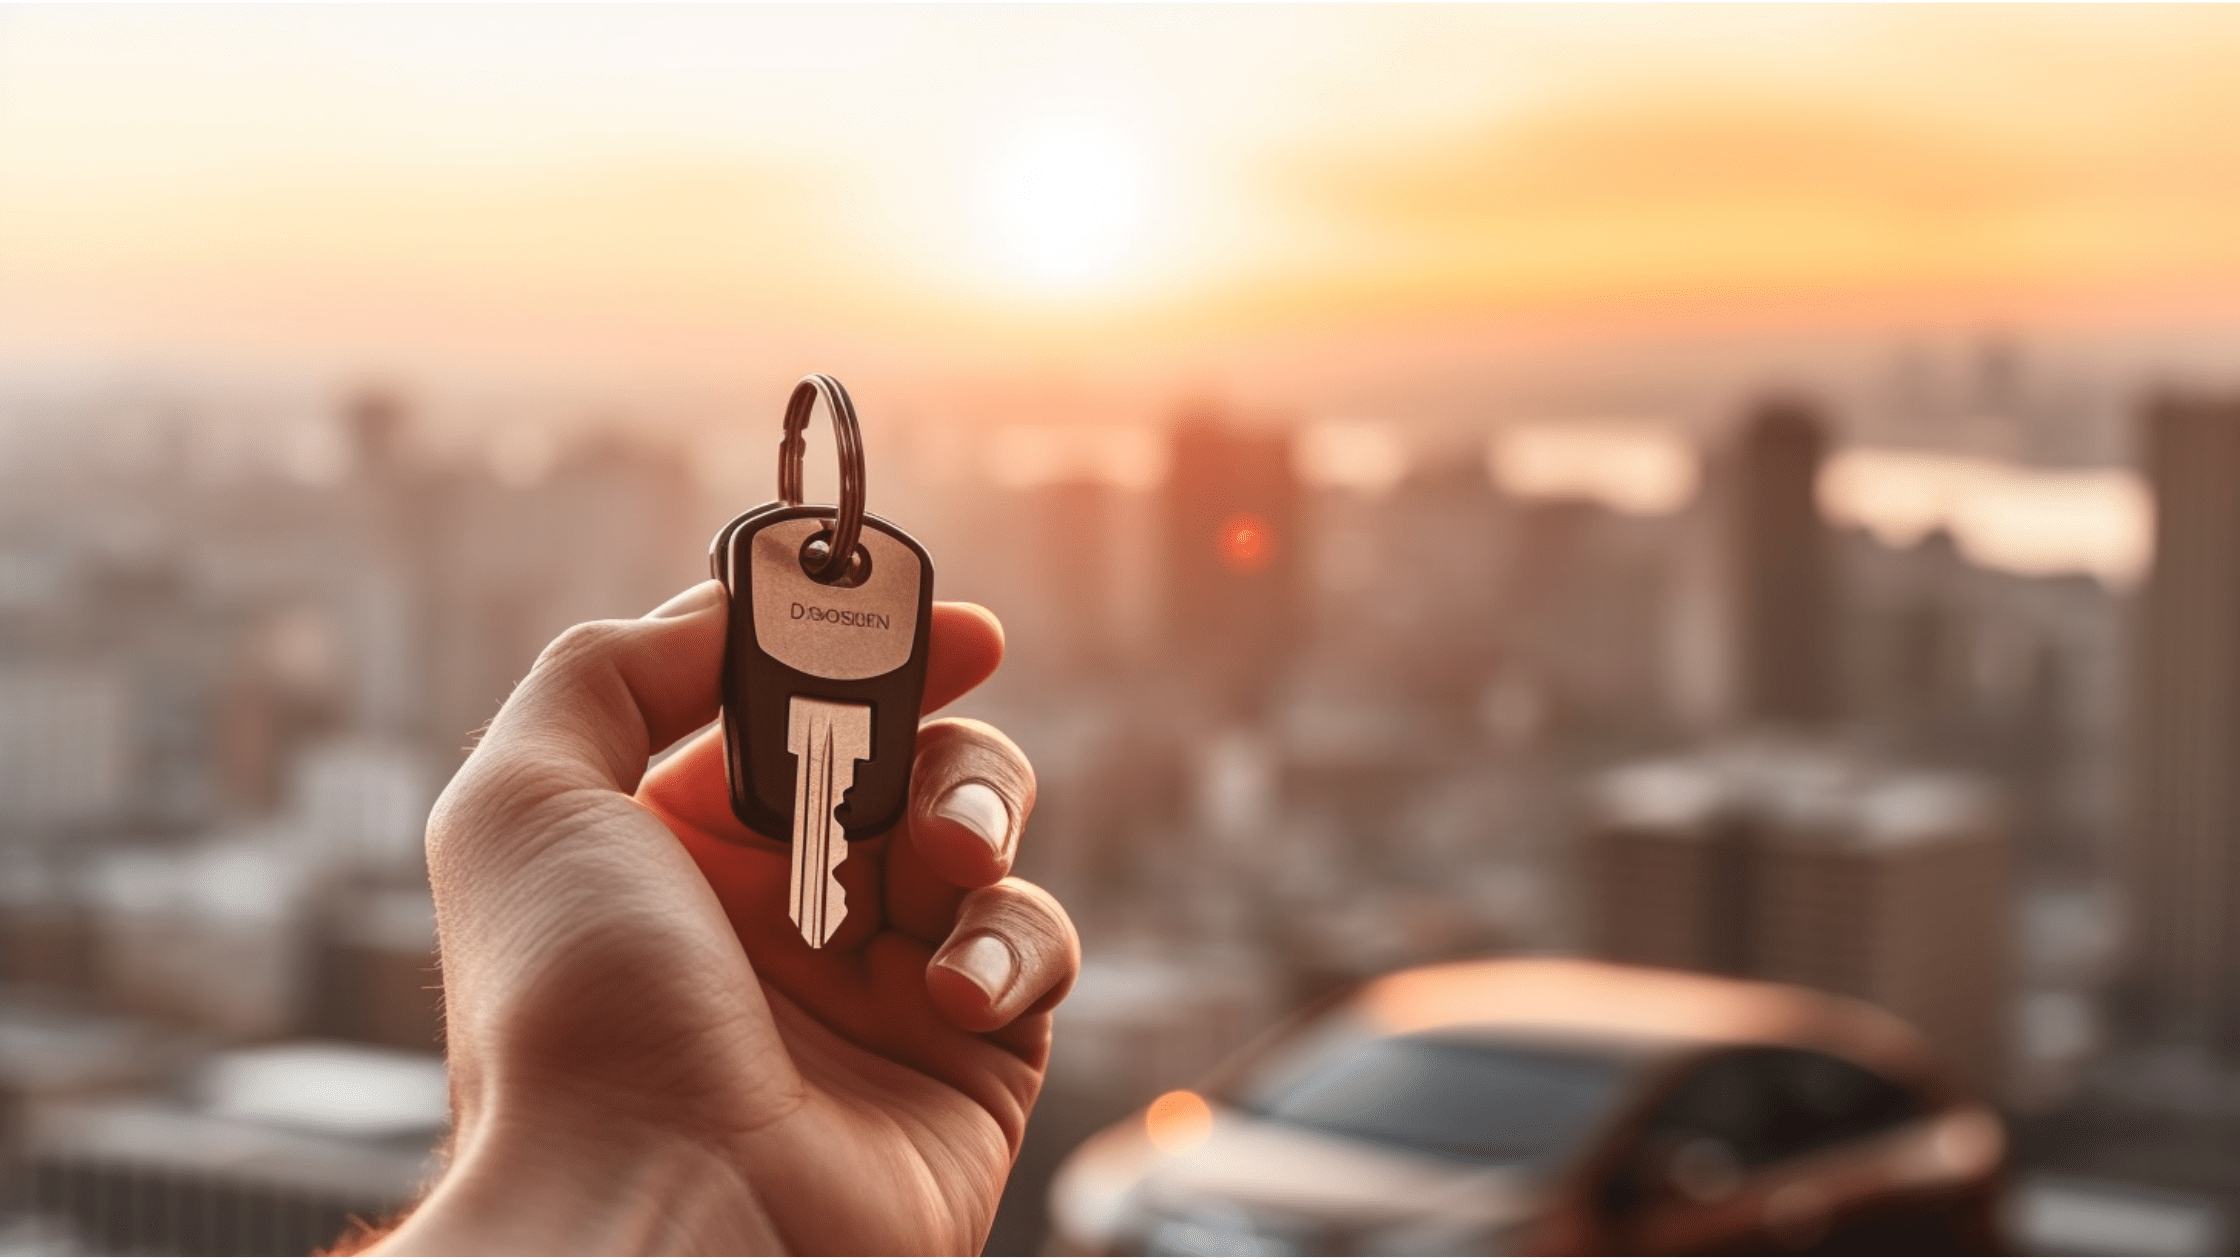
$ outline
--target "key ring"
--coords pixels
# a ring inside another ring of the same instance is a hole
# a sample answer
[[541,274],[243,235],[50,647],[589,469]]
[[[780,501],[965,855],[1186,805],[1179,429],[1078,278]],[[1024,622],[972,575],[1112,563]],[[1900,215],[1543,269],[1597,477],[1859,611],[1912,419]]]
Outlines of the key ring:
[[865,474],[860,429],[851,398],[837,379],[822,373],[809,373],[796,384],[787,404],[779,460],[779,500],[787,505],[803,503],[803,467],[806,445],[805,431],[819,396],[824,400],[834,431],[840,475],[839,502],[822,562],[813,559],[818,540],[812,538],[804,549],[803,564],[810,578],[829,585],[847,576],[854,561],[864,518]]

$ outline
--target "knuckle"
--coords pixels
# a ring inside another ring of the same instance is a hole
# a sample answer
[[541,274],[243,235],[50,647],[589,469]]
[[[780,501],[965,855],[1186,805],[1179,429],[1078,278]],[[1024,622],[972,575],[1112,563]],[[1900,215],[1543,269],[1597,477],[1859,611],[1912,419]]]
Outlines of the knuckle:
[[614,656],[628,641],[628,623],[616,621],[593,621],[574,625],[561,633],[542,651],[531,672],[567,675],[574,674]]
[[981,720],[968,718],[948,719],[956,724],[962,737],[977,746],[1002,755],[1025,767],[1029,764],[1024,753],[1012,739],[1000,729]]
[[1028,995],[1026,1010],[1049,1010],[1065,998],[1079,974],[1080,946],[1076,929],[1060,904],[1046,890],[1020,879],[1009,878],[972,896],[983,896],[990,916],[985,926],[1008,940],[1032,980],[1018,987],[1021,995]]
[[487,756],[464,767],[433,805],[424,834],[432,878],[444,879],[492,861],[504,861],[511,848],[533,835],[554,799],[567,791],[566,779],[531,756]]
[[1055,896],[1038,885],[1009,876],[1006,881],[1024,906],[1055,935],[1074,947],[1078,948],[1078,934],[1070,916]]
[[1076,948],[1077,936],[1070,918],[1052,895],[1038,886],[1013,876],[967,893],[959,917],[961,922],[968,922],[1043,946],[1055,946],[1070,950]]
[[943,786],[974,779],[985,780],[1012,799],[1023,815],[1033,805],[1036,794],[1036,780],[1032,764],[1017,744],[997,728],[973,719],[941,718],[922,725],[916,759],[918,769],[933,783]]

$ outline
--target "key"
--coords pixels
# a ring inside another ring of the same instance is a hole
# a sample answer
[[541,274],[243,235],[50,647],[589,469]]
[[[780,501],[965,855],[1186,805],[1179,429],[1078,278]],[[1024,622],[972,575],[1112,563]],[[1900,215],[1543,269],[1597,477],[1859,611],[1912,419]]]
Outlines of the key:
[[796,757],[789,914],[810,946],[821,948],[846,916],[845,893],[835,874],[847,853],[843,832],[833,813],[854,784],[856,762],[871,759],[871,709],[868,705],[841,703],[796,694],[789,701],[787,748]]
[[[810,948],[824,948],[845,920],[849,907],[838,875],[852,842],[883,835],[898,823],[905,809],[925,681],[933,583],[933,566],[923,547],[891,523],[863,512],[863,449],[852,402],[836,380],[815,374],[798,383],[788,404],[779,470],[780,500],[743,514],[716,535],[710,566],[729,592],[730,614],[721,698],[727,774],[733,812],[748,828],[791,845],[788,914]],[[837,508],[801,504],[803,432],[820,397],[831,413],[841,466],[841,504]],[[857,536],[842,558],[834,554],[848,532]]]
[[924,685],[933,570],[922,547],[888,522],[866,515],[856,561],[840,584],[820,584],[807,570],[829,540],[831,508],[774,505],[745,516],[718,541],[718,565],[731,593],[730,642],[726,656],[723,714],[732,805],[739,820],[765,836],[787,838],[792,847],[789,912],[807,944],[821,949],[843,922],[848,911],[837,873],[847,854],[847,842],[882,835],[899,822],[905,805]]
[[[859,539],[847,564],[827,574],[838,510],[781,501],[744,513],[715,537],[710,566],[729,591],[731,609],[722,692],[727,774],[733,812],[749,829],[791,844],[788,913],[808,946],[822,949],[845,920],[849,908],[838,876],[850,842],[883,835],[899,822],[905,808],[924,687],[933,582],[933,566],[923,547],[890,522],[862,513]],[[790,411],[786,457],[798,461],[797,429]],[[781,494],[797,493],[798,466],[789,485],[781,468]],[[852,483],[859,513],[862,477],[858,466]]]

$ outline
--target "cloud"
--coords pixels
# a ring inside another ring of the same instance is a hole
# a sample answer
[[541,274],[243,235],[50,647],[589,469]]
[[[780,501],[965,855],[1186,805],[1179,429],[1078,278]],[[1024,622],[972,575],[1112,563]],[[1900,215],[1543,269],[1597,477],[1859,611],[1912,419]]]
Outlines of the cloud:
[[1995,147],[1855,109],[1778,97],[1652,95],[1616,103],[1596,102],[1508,122],[1442,147],[1327,165],[1309,172],[1301,187],[1341,211],[1402,231],[1469,232],[1497,222],[1586,216],[1649,223],[1661,214],[1775,206],[1794,211],[1839,210],[1893,218],[1944,220],[2007,210],[2026,197],[2043,176]]
[[1657,294],[1702,296],[1755,291],[1866,293],[1908,288],[1938,292],[2054,281],[2151,282],[2181,275],[2240,274],[2240,251],[2223,225],[2240,217],[2240,175],[2211,113],[2173,131],[2134,115],[2106,134],[2072,136],[2050,121],[1990,116],[1970,103],[1897,91],[1877,100],[1804,90],[1664,83],[1591,94],[1433,139],[1293,158],[1273,170],[1274,197],[1327,226],[1333,268],[1360,268],[1372,258],[1393,287],[1420,294],[1475,294],[1496,299]]

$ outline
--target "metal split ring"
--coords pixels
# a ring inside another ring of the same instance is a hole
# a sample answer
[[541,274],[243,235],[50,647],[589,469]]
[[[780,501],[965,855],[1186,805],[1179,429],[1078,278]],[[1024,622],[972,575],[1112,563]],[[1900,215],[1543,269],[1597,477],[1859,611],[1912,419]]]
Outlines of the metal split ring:
[[823,373],[810,373],[798,382],[789,398],[779,456],[779,499],[789,506],[803,503],[803,467],[806,445],[805,432],[818,398],[823,398],[834,429],[840,478],[839,501],[823,563],[806,568],[811,579],[832,584],[847,575],[855,556],[864,518],[865,471],[859,422],[847,391],[835,378]]

